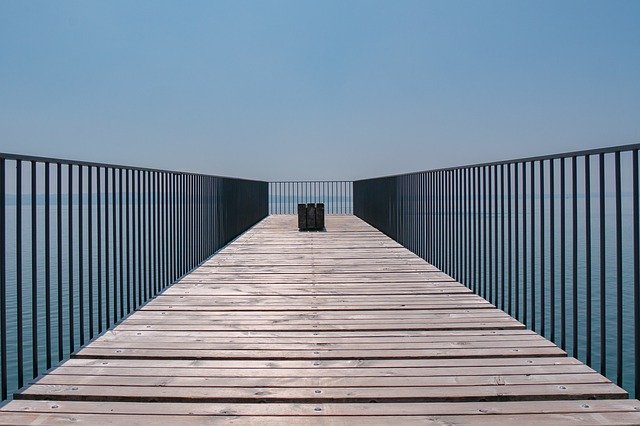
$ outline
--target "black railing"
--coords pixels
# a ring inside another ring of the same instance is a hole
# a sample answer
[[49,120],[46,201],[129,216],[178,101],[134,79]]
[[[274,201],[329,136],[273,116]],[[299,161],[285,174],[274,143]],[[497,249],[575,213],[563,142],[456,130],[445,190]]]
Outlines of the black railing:
[[352,198],[353,188],[353,181],[280,181],[278,182],[269,182],[269,214],[297,214],[297,203],[325,203],[325,214],[353,214],[353,208]]
[[48,369],[115,324],[268,214],[268,184],[264,182],[189,173],[5,154],[0,153],[0,365],[1,399],[5,401],[11,392]]
[[354,213],[507,312],[624,387],[640,392],[640,324],[638,151],[640,144],[428,171],[358,181],[354,182]]

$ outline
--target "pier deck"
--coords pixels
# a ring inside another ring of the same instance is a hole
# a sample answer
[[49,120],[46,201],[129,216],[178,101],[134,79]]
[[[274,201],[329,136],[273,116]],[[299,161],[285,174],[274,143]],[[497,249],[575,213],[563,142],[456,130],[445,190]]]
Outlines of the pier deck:
[[640,401],[627,399],[626,392],[469,290],[354,216],[327,216],[327,232],[298,233],[295,216],[270,216],[114,328],[83,348],[70,359],[16,394],[0,412],[0,423],[66,424],[72,421],[91,424],[196,423],[314,424],[319,423],[377,424],[382,423],[479,424],[547,423],[640,424]]

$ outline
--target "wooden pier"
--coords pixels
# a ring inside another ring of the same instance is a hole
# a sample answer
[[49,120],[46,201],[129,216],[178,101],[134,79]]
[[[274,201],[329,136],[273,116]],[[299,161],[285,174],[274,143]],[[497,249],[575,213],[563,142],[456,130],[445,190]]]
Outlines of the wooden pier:
[[270,216],[114,328],[83,348],[70,359],[18,392],[0,411],[0,424],[178,424],[245,423],[256,424],[515,424],[640,424],[640,401],[627,399],[626,392],[469,290],[354,216],[327,216],[327,232],[298,232],[295,216]]

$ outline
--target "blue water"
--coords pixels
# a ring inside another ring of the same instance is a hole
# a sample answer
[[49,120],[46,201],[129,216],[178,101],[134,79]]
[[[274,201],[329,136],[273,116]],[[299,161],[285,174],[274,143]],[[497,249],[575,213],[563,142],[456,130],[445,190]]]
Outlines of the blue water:
[[[68,357],[72,350],[70,346],[69,303],[73,306],[75,351],[79,346],[82,335],[87,343],[90,337],[89,286],[93,286],[93,307],[94,337],[98,332],[98,297],[97,266],[98,258],[95,207],[93,214],[93,254],[90,262],[88,245],[87,208],[83,207],[83,261],[82,278],[83,282],[84,330],[80,330],[80,304],[79,283],[81,279],[79,265],[78,205],[73,206],[74,229],[72,245],[74,262],[73,271],[74,293],[70,299],[69,288],[67,206],[62,206],[62,279],[61,284],[62,306],[58,306],[57,228],[56,223],[57,209],[54,201],[51,206],[50,260],[51,328],[51,356],[53,366],[58,362],[58,311],[62,314],[63,324],[62,331],[63,359]],[[25,382],[46,369],[46,345],[45,279],[46,267],[45,261],[44,206],[36,206],[37,252],[36,274],[37,290],[37,313],[38,369],[33,369],[32,358],[33,351],[32,340],[32,268],[31,205],[22,205],[22,285],[24,373]],[[6,228],[7,232],[6,248],[7,278],[7,355],[9,392],[18,388],[17,298],[16,212],[14,207],[7,206]],[[112,325],[114,321],[114,306],[120,316],[119,294],[115,300],[113,287],[115,270],[113,258],[112,219],[110,210],[109,221],[109,254],[111,258],[108,272],[111,295],[108,305],[104,295],[106,271],[104,263],[104,249],[105,235],[102,236],[103,256],[101,285],[103,290],[102,305],[103,309],[102,322],[104,331],[106,327],[106,311],[108,310]],[[134,282],[137,276],[135,269],[128,270],[125,265],[123,276],[125,281],[128,275],[132,288],[128,292],[125,284],[123,308],[126,316],[127,293],[134,307],[136,298]],[[140,270],[147,272],[151,280],[155,279],[154,268],[144,268]],[[93,283],[88,283],[89,265],[93,266]],[[123,258],[126,266],[127,247],[123,247]],[[133,232],[130,249],[131,256],[133,247]],[[102,221],[104,228],[104,215]]]

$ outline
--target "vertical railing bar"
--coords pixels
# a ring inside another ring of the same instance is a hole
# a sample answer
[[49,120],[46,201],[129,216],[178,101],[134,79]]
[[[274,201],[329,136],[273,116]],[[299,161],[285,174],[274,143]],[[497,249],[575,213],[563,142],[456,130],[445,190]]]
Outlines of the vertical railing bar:
[[102,223],[101,216],[102,218],[101,203],[101,168],[96,166],[96,206],[97,248],[97,296],[98,326],[98,333],[100,334],[103,329],[103,318],[102,289]]
[[188,240],[188,254],[186,266],[187,271],[191,268],[194,263],[193,250],[194,225],[193,216],[193,205],[194,201],[193,194],[193,176],[189,174],[188,179],[188,197],[187,201],[188,217],[187,242]]
[[486,267],[487,293],[488,300],[493,304],[497,304],[498,297],[496,283],[496,277],[497,271],[495,267],[497,248],[495,246],[495,241],[494,236],[497,231],[497,224],[495,220],[496,214],[495,207],[496,205],[495,200],[497,195],[495,191],[496,186],[494,181],[495,175],[495,166],[490,165],[486,167],[486,192],[484,196],[486,205],[486,210],[485,219],[487,223],[488,231],[486,236],[487,242],[487,252],[486,250],[487,263]]
[[8,398],[8,379],[7,346],[7,320],[6,316],[7,308],[7,287],[6,250],[7,246],[6,235],[6,162],[5,158],[0,157],[0,356],[0,397],[2,401]]
[[148,249],[149,245],[149,237],[148,233],[149,225],[149,171],[143,171],[142,174],[142,231],[142,279],[143,279],[142,284],[144,300],[147,300],[151,294],[149,265],[149,253]]
[[138,292],[138,300],[136,304],[136,308],[142,304],[142,289],[143,285],[142,278],[142,245],[141,241],[142,237],[142,222],[141,218],[142,202],[142,194],[140,180],[140,170],[136,170],[136,212],[137,220],[133,219],[136,226],[136,231],[134,234],[136,247],[133,253],[135,257],[133,261],[136,271],[136,285]]
[[85,336],[85,325],[84,292],[84,273],[83,238],[83,166],[78,164],[78,287],[79,335],[79,342],[80,346],[84,346]]
[[140,232],[139,212],[140,208],[140,204],[139,169],[131,171],[131,196],[132,244],[131,248],[132,254],[132,258],[131,263],[132,273],[131,277],[132,281],[132,309],[136,310],[141,303],[141,286],[139,262],[140,254],[139,246]]
[[[173,208],[173,201],[172,203],[173,191],[172,187],[173,179],[173,175],[170,173],[165,173],[164,197],[165,203],[165,251],[166,273],[166,286],[170,285],[174,281],[173,274],[173,222],[172,218]],[[210,242],[212,238],[210,234]]]
[[[470,183],[469,174],[469,169],[462,169],[460,172],[460,192],[460,217],[462,237],[461,244],[462,245],[460,254],[462,261],[461,265],[462,271],[462,283],[470,289],[471,281],[469,274],[470,263],[469,265],[470,257],[469,253],[470,247],[470,227],[469,229],[470,220],[469,211],[470,213],[469,200],[469,189],[468,187]],[[427,237],[423,234],[422,239]]]
[[545,304],[546,300],[545,283],[545,268],[546,264],[545,260],[546,256],[545,247],[545,175],[544,159],[539,162],[539,192],[540,230],[539,232],[540,246],[539,250],[540,254],[540,323],[541,336],[546,336],[546,309]]
[[89,331],[89,339],[93,339],[95,332],[94,305],[94,276],[93,271],[94,267],[93,248],[93,179],[92,175],[93,170],[93,166],[87,166],[87,183],[88,187],[87,196],[87,210],[88,218],[87,222],[88,246],[88,285]]
[[[464,231],[463,214],[464,210],[463,201],[464,201],[463,194],[463,182],[464,170],[460,169],[453,172],[456,179],[456,207],[455,211],[456,215],[457,235],[456,243],[457,269],[457,280],[462,283],[464,282]],[[418,235],[420,241],[424,238],[420,232]]]
[[633,314],[634,318],[634,354],[635,358],[634,367],[634,396],[637,398],[640,393],[640,361],[637,360],[640,358],[640,239],[639,235],[640,227],[640,193],[638,171],[638,149],[632,150],[632,164],[633,218],[633,266],[634,310]]
[[201,176],[199,176],[199,188],[198,188],[200,196],[199,195],[200,205],[199,212],[200,218],[199,222],[200,222],[198,235],[199,237],[200,254],[198,263],[202,262],[204,258],[204,239],[206,222],[205,221],[204,199],[205,195],[204,182],[204,178]]
[[211,227],[210,220],[211,216],[210,212],[211,206],[210,201],[211,203],[211,193],[210,180],[208,176],[205,176],[206,199],[205,200],[205,213],[207,228],[207,236],[205,240],[206,248],[205,258],[208,258],[211,253]]
[[466,241],[465,248],[465,261],[466,267],[464,284],[467,288],[472,289],[474,281],[473,275],[473,238],[474,220],[472,207],[473,199],[472,183],[473,169],[471,168],[465,168],[464,174],[465,200],[464,199],[465,207],[464,217],[465,227],[465,237]]
[[57,260],[57,324],[58,346],[58,361],[60,361],[64,358],[63,339],[63,309],[62,290],[63,286],[62,255],[62,208],[62,163],[57,163],[56,185],[57,195],[57,216],[56,220],[57,232],[57,254],[56,252]]
[[474,228],[474,218],[472,209],[473,205],[473,197],[472,184],[473,168],[465,168],[466,178],[466,201],[467,209],[466,207],[467,217],[466,221],[467,223],[466,227],[467,245],[467,277],[465,285],[469,288],[472,288],[474,282],[472,264],[473,266],[472,247],[474,242],[472,233]]
[[[176,236],[175,227],[176,222],[175,211],[176,202],[175,201],[176,194],[175,187],[176,177],[174,173],[169,173],[167,179],[168,201],[167,200],[168,208],[168,231],[169,235],[168,240],[168,253],[170,265],[169,266],[169,282],[172,283],[177,279],[176,270],[176,253],[175,240]],[[212,244],[214,245],[212,234]]]
[[445,173],[448,175],[448,189],[449,199],[447,215],[449,227],[448,251],[449,253],[449,269],[451,272],[451,276],[458,281],[456,262],[456,243],[457,237],[455,216],[456,214],[456,187],[455,172],[452,170]]
[[512,233],[512,182],[511,163],[509,163],[506,170],[507,178],[507,241],[508,281],[508,287],[507,306],[508,308],[507,313],[512,316],[513,308],[513,298],[512,300],[513,292],[512,288],[513,286],[513,267],[512,260],[513,262]]
[[153,171],[150,175],[150,185],[149,190],[150,198],[149,211],[150,215],[149,220],[150,231],[149,235],[150,245],[149,253],[150,259],[150,272],[151,284],[150,297],[155,296],[158,292],[158,286],[157,241],[157,173]]
[[565,158],[560,158],[560,284],[561,288],[560,303],[561,329],[561,349],[566,350],[566,192],[565,175],[566,173]]
[[[17,331],[17,343],[23,342],[23,305],[22,259],[22,168],[22,164],[21,160],[16,160],[16,305],[17,319],[16,323]],[[24,366],[24,345],[18,344],[17,350],[18,386],[20,389],[24,384],[23,370]]]
[[473,180],[471,188],[473,208],[473,269],[474,273],[473,284],[473,290],[476,294],[481,295],[481,265],[480,256],[482,251],[481,248],[481,213],[481,180],[480,167],[474,167],[472,170],[472,176]]
[[[31,349],[32,355],[32,378],[37,377],[39,373],[38,358],[38,281],[37,230],[37,192],[36,188],[37,170],[37,165],[35,161],[31,161],[31,254],[31,307],[32,345]],[[20,345],[22,342],[18,342]]]
[[186,233],[187,229],[187,209],[186,205],[187,195],[187,188],[186,175],[182,174],[181,177],[181,224],[182,222],[181,231],[181,243],[180,247],[181,255],[181,276],[185,273],[186,269],[187,241]]
[[160,289],[164,289],[166,286],[166,272],[167,268],[166,257],[166,233],[165,226],[166,228],[165,211],[165,173],[162,171],[159,175],[159,225],[160,229],[159,234],[160,262],[161,267],[160,268],[161,273],[160,276]]
[[181,227],[178,225],[181,223],[180,210],[180,175],[174,172],[173,177],[173,215],[174,219],[173,224],[173,239],[174,261],[174,280],[177,280],[180,276],[180,231]]
[[585,320],[586,326],[586,364],[591,367],[592,363],[592,276],[591,234],[591,195],[590,172],[590,155],[584,155],[584,173],[585,195],[585,257],[586,281],[585,285],[586,291],[586,316]]
[[104,210],[105,231],[105,287],[104,291],[105,299],[105,328],[109,329],[111,325],[111,308],[110,295],[111,297],[110,280],[111,274],[110,274],[109,251],[109,240],[110,236],[109,231],[109,168],[105,167],[104,171],[105,183],[104,205],[105,211]]
[[175,221],[174,224],[174,235],[175,263],[175,279],[177,280],[182,274],[182,253],[183,247],[182,240],[182,236],[184,225],[182,213],[183,213],[183,183],[182,185],[183,177],[181,174],[177,173],[174,176],[174,203],[175,201],[174,210]]
[[[199,263],[202,257],[201,237],[202,223],[202,199],[201,178],[198,174],[194,178],[195,186],[194,184],[195,198],[195,208],[194,212],[195,216],[195,241],[194,239],[195,247],[195,258],[194,267]],[[284,213],[284,203],[282,207]],[[284,183],[282,186],[284,192]]]
[[514,252],[514,276],[515,280],[514,285],[514,303],[515,317],[518,321],[521,318],[520,313],[520,261],[521,259],[519,255],[520,254],[519,209],[519,169],[517,161],[514,165]]
[[528,326],[528,297],[527,282],[528,270],[527,243],[527,200],[526,171],[527,169],[525,161],[522,164],[522,254],[522,303],[523,323]]
[[535,307],[536,303],[536,267],[535,263],[536,255],[535,237],[536,233],[535,224],[536,223],[535,216],[535,161],[530,161],[530,221],[531,239],[530,243],[531,247],[530,279],[531,283],[530,306],[531,314],[531,329],[536,332],[536,311]]
[[125,200],[126,204],[125,209],[126,229],[125,227],[126,243],[126,257],[127,273],[126,278],[127,298],[127,307],[126,311],[127,313],[131,312],[132,307],[131,302],[131,256],[132,246],[131,248],[130,231],[131,226],[130,219],[130,171],[128,168],[125,172]]
[[483,166],[482,169],[483,182],[482,187],[483,206],[482,207],[483,213],[482,217],[483,227],[483,244],[482,248],[483,266],[483,298],[487,298],[491,286],[487,284],[490,278],[488,275],[488,265],[491,265],[488,261],[488,256],[490,248],[488,239],[488,227],[490,220],[488,216],[489,208],[488,210],[487,189],[487,166]]
[[147,267],[149,274],[149,294],[148,298],[152,298],[156,294],[155,285],[155,276],[157,271],[154,264],[155,258],[155,242],[154,238],[155,230],[155,213],[154,209],[155,201],[154,187],[155,173],[149,171],[147,191],[147,218],[149,235],[148,236],[149,243],[148,252]]
[[572,350],[573,356],[577,358],[579,353],[578,342],[578,264],[577,259],[578,253],[577,251],[578,244],[577,202],[577,157],[574,155],[571,159],[572,163],[572,335]]
[[555,269],[555,181],[555,160],[550,158],[549,163],[549,241],[550,275],[549,289],[550,295],[550,338],[554,343],[556,340],[556,327],[555,320],[556,316],[555,309],[556,294],[555,287],[556,276]]
[[191,269],[195,267],[197,256],[197,204],[197,191],[196,193],[197,183],[196,176],[191,176],[190,183],[190,204],[189,206],[191,211],[190,218],[190,253],[191,251],[190,262],[187,268]]
[[617,315],[616,340],[616,382],[618,386],[622,386],[623,378],[623,284],[622,245],[622,210],[621,187],[621,156],[620,151],[615,151],[615,171],[616,225],[616,311]]
[[459,191],[458,184],[459,186],[458,174],[455,170],[450,172],[452,183],[452,199],[450,216],[452,221],[453,233],[452,243],[453,263],[452,267],[455,279],[460,282],[459,267],[459,258],[460,260],[459,251],[460,247],[459,234],[459,222],[458,217],[459,207],[458,203]]
[[442,217],[441,198],[442,194],[441,177],[441,172],[438,171],[434,173],[435,197],[435,211],[436,215],[435,220],[435,232],[437,244],[436,245],[436,266],[440,269],[442,269],[442,263],[441,259],[442,249]]
[[500,260],[501,258],[501,272],[500,277],[501,297],[500,308],[505,311],[505,278],[506,272],[505,249],[505,209],[505,168],[503,163],[500,167],[500,199],[501,225],[500,237],[502,242],[501,247]]
[[343,181],[338,181],[337,183],[338,185],[340,197],[339,198],[339,213],[341,214],[345,214],[347,213],[346,200],[346,189]]
[[118,322],[118,291],[119,287],[118,278],[119,278],[118,271],[118,248],[120,245],[117,238],[118,234],[117,195],[116,193],[117,189],[117,177],[116,168],[111,168],[112,178],[112,193],[111,191],[112,199],[112,245],[113,267],[113,312],[113,320],[114,324]]
[[75,332],[74,309],[74,298],[75,294],[74,290],[73,269],[73,187],[73,164],[68,164],[68,195],[67,193],[68,222],[68,304],[69,346],[69,352],[73,353],[75,349]]
[[154,266],[155,288],[155,294],[157,295],[161,290],[161,257],[160,227],[160,172],[154,172],[154,226],[155,230],[154,241]]
[[453,243],[455,240],[455,228],[453,225],[452,215],[453,209],[454,189],[453,174],[449,171],[445,172],[447,193],[447,226],[448,230],[447,247],[448,256],[447,261],[447,268],[449,274],[455,277],[455,263],[453,258],[454,253]]
[[158,294],[158,279],[157,236],[157,172],[154,171],[149,174],[149,260],[149,270],[150,284],[149,299]]
[[453,210],[453,205],[454,183],[451,171],[441,171],[441,178],[440,187],[442,203],[440,209],[440,217],[442,225],[442,232],[441,236],[442,244],[442,265],[441,269],[451,276],[455,279],[455,263],[452,262],[454,255],[453,241],[455,237],[455,226],[451,227],[453,220],[451,213]]
[[[44,163],[44,195],[45,209],[44,213],[45,217],[44,223],[45,237],[45,251],[44,255],[45,259],[45,332],[45,347],[46,369],[51,368],[52,362],[52,334],[51,311],[51,246],[50,237],[51,233],[50,218],[50,162]],[[0,178],[4,178],[4,162],[0,171]],[[0,219],[0,227],[4,233],[4,220]],[[5,244],[4,238],[0,238],[0,246]],[[4,270],[4,259],[2,259],[3,264],[0,264],[0,270]],[[0,208],[4,209],[3,204],[4,200],[0,200]],[[1,190],[4,190],[4,180],[0,184]],[[0,327],[3,328],[7,325],[0,321]],[[0,257],[5,257],[3,252]],[[5,162],[1,158],[0,161]],[[7,352],[2,351],[3,354]]]
[[[171,284],[174,280],[174,272],[173,267],[174,267],[173,244],[173,225],[174,221],[173,216],[173,194],[174,196],[173,187],[173,179],[174,177],[172,173],[167,173],[165,176],[165,190],[164,194],[165,200],[165,230],[166,234],[165,241],[165,254],[167,266],[166,271],[166,275],[167,285]],[[212,245],[213,238],[210,234],[210,244]]]
[[[458,231],[458,281],[464,281],[465,267],[465,248],[464,207],[464,170],[461,169],[456,171],[458,183],[457,188],[458,188],[457,207]],[[424,233],[420,234],[422,241],[424,238]]]
[[499,251],[498,246],[499,242],[498,235],[499,231],[498,228],[499,224],[498,213],[498,165],[493,166],[494,173],[493,182],[494,186],[493,195],[494,206],[493,211],[494,233],[494,304],[498,306],[499,294],[498,288],[499,282]]
[[163,201],[162,194],[162,172],[156,172],[155,175],[154,203],[155,213],[154,223],[155,227],[155,254],[156,258],[155,260],[156,294],[163,290],[163,277],[164,273],[163,252],[162,248],[163,244],[163,240],[162,229],[163,225],[162,220],[162,205]]

